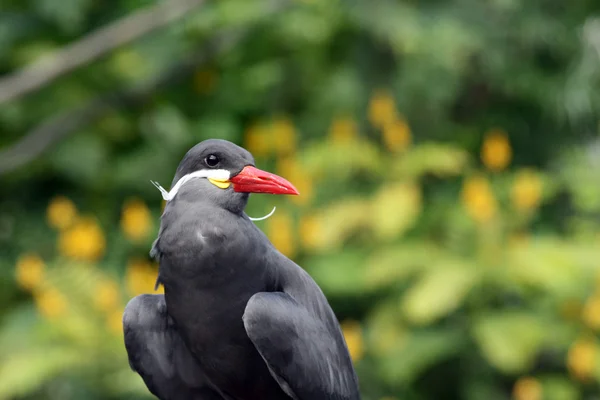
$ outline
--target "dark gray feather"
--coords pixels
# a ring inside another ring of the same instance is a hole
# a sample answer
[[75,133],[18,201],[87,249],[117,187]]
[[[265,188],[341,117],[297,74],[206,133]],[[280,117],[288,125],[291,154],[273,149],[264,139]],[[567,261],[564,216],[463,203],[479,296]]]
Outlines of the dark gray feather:
[[[124,317],[125,342],[132,368],[139,373],[150,390],[161,399],[260,400],[359,400],[358,382],[337,320],[322,291],[306,272],[275,249],[266,237],[244,213],[249,194],[235,191],[231,185],[226,190],[216,186],[206,179],[191,179],[181,186],[177,194],[165,207],[157,240],[153,244],[151,254],[160,264],[158,282],[165,287],[165,296],[145,295],[133,299],[127,307]],[[196,170],[210,168],[205,159],[210,154],[217,155],[220,160],[219,168],[224,168],[233,176],[255,162],[249,152],[228,142],[209,139],[192,148],[180,163],[173,182]]]
[[155,295],[145,294],[133,298],[126,307],[123,320],[125,346],[127,351],[131,368],[140,375],[151,392],[161,400],[179,400],[183,399],[198,400],[221,400],[222,398],[209,388],[189,351],[180,337],[167,312],[163,295]]
[[343,340],[320,319],[286,293],[280,292],[256,293],[248,302],[243,319],[248,335],[269,367],[270,372],[285,392],[295,400],[355,400],[360,398],[355,374]]

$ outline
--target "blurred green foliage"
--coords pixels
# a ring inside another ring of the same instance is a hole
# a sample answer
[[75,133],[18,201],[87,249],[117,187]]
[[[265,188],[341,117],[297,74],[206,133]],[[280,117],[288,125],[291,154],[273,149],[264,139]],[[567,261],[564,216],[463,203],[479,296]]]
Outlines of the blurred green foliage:
[[[180,158],[190,146],[206,138],[222,138],[242,144],[254,153],[258,165],[292,180],[303,195],[297,198],[253,196],[247,211],[252,216],[261,216],[277,205],[275,216],[258,223],[279,249],[305,267],[325,290],[341,322],[359,374],[364,399],[567,400],[594,399],[600,387],[600,269],[600,161],[597,114],[600,92],[599,3],[592,1],[487,1],[297,0],[272,15],[272,2],[253,0],[212,0],[180,19],[23,97],[0,105],[0,146],[6,149],[43,121],[103,95],[146,82],[221,35],[244,32],[232,48],[198,65],[193,71],[134,102],[115,106],[105,115],[68,135],[31,163],[2,175],[0,189],[0,399],[133,399],[150,398],[140,378],[128,369],[119,321],[125,302],[134,295],[152,291],[157,268],[146,257],[156,232],[163,202],[150,179],[168,187]],[[36,0],[1,0],[0,5],[0,73],[10,74],[111,22],[154,3],[150,1]]]

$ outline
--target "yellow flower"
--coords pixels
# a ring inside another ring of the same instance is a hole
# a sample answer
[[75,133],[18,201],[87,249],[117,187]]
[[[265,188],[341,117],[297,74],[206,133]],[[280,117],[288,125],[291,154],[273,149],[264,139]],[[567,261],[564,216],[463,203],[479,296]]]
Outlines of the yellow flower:
[[42,259],[38,256],[34,254],[26,254],[19,258],[16,265],[16,279],[19,285],[24,289],[31,290],[39,286],[43,279],[45,265]]
[[542,182],[539,176],[536,172],[529,170],[522,170],[517,175],[512,190],[511,195],[513,204],[518,211],[529,211],[538,207],[540,203],[542,194]]
[[123,323],[122,325],[123,310],[115,309],[107,316],[106,320],[107,326],[110,332],[114,333],[116,335],[123,335]]
[[513,390],[513,398],[516,400],[541,400],[543,391],[542,386],[535,378],[529,377],[525,377],[519,379],[515,384]]
[[512,156],[512,151],[507,134],[503,130],[495,129],[487,133],[484,140],[481,151],[481,158],[484,165],[489,169],[493,171],[500,171],[506,168],[510,163]]
[[322,245],[322,240],[321,236],[322,232],[321,225],[318,216],[314,215],[302,216],[299,223],[299,233],[302,244],[304,248],[312,250],[320,248]]
[[290,181],[298,190],[300,194],[297,196],[291,196],[290,200],[297,204],[304,205],[309,203],[313,196],[313,181],[311,176],[302,167],[298,161],[290,157],[286,157],[278,160],[277,165],[277,173],[281,176]]
[[480,223],[485,223],[491,220],[497,212],[497,204],[488,180],[481,176],[474,176],[466,179],[464,183],[461,195],[463,204],[471,217],[476,221]]
[[250,152],[256,157],[265,157],[270,153],[272,145],[270,141],[268,129],[267,131],[262,124],[255,123],[246,130],[245,137],[245,148]]
[[588,299],[583,308],[582,313],[582,318],[585,324],[586,324],[591,328],[598,330],[600,330],[600,293],[596,293]]
[[376,194],[372,197],[370,210],[368,211],[371,227],[374,234],[379,238],[390,240],[403,234],[414,225],[422,210],[422,196],[421,189],[417,183],[409,181],[403,182],[389,183],[378,190]]
[[357,124],[353,118],[349,117],[342,117],[334,119],[329,130],[329,135],[331,139],[334,144],[346,144],[350,143],[356,139],[358,131]]
[[67,230],[62,233],[59,239],[59,249],[62,254],[72,259],[84,261],[96,261],[103,255],[105,247],[105,239],[102,231],[95,219],[87,217],[79,220]]
[[407,148],[411,141],[411,132],[409,127],[406,121],[402,120],[396,120],[389,123],[386,123],[383,128],[383,136],[384,142],[386,146],[390,151],[399,152],[403,151]]
[[134,199],[126,202],[122,211],[121,227],[127,237],[133,241],[139,241],[145,239],[151,231],[152,227],[151,213],[143,201],[138,199]]
[[291,121],[286,118],[278,118],[273,121],[271,125],[271,132],[276,151],[281,155],[287,155],[292,153],[296,147],[296,131]]
[[154,289],[158,274],[158,269],[154,264],[142,259],[135,259],[130,261],[127,267],[126,276],[125,278],[128,291],[133,296],[135,296],[146,293],[162,293],[164,291],[161,285],[156,292],[154,290]]
[[107,312],[116,307],[119,302],[120,295],[119,290],[117,283],[112,280],[106,279],[98,282],[94,295],[94,304],[97,309],[104,312]]
[[288,180],[292,181],[295,176],[298,175],[298,170],[301,168],[297,160],[291,157],[280,158],[277,162],[277,174],[278,174]]
[[313,197],[313,186],[314,188],[313,180],[311,176],[305,173],[299,173],[292,176],[292,181],[294,185],[299,191],[299,195],[290,197],[291,201],[295,203],[300,205],[304,205],[309,204]]
[[43,316],[49,319],[55,319],[65,315],[67,310],[68,304],[62,293],[55,289],[51,288],[47,289],[44,289],[38,292],[34,292],[34,299],[38,309]]
[[358,322],[350,320],[342,322],[341,326],[343,333],[351,358],[355,362],[361,359],[363,355],[364,351],[364,345],[361,326]]
[[218,79],[218,75],[214,70],[208,69],[201,69],[196,71],[193,78],[194,83],[194,87],[197,93],[205,94],[209,93],[213,90],[216,85]]
[[283,254],[291,258],[296,252],[296,245],[293,233],[293,222],[291,216],[283,210],[277,210],[277,212],[267,220],[267,230],[269,238],[275,247]]
[[397,120],[397,115],[396,108],[394,99],[389,91],[381,89],[374,92],[370,100],[368,116],[372,125],[378,128],[382,128],[387,124]]
[[77,216],[77,210],[73,202],[64,196],[57,196],[49,204],[46,215],[49,225],[59,230],[63,230],[69,227],[75,220]]
[[580,338],[569,349],[567,357],[567,366],[571,374],[578,379],[584,381],[592,377],[596,366],[597,352],[597,348],[595,342],[588,338]]

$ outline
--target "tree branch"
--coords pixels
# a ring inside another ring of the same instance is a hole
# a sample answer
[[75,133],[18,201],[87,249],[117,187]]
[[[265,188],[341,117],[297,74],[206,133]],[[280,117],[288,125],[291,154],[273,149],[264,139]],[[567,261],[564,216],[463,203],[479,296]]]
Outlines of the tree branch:
[[184,16],[192,10],[202,4],[206,0],[167,0],[139,11],[105,26],[56,52],[45,57],[5,77],[0,80],[0,104],[13,100],[37,89],[49,83],[59,77],[102,56],[120,46],[141,37],[150,32]]
[[55,143],[94,121],[108,114],[112,109],[125,106],[130,106],[142,102],[150,95],[161,88],[191,74],[200,65],[205,64],[215,56],[232,48],[243,38],[247,30],[236,30],[223,33],[217,35],[198,51],[184,60],[173,65],[160,74],[137,86],[105,95],[92,100],[81,106],[45,120],[12,146],[0,152],[0,175],[7,173],[29,162],[41,154]]

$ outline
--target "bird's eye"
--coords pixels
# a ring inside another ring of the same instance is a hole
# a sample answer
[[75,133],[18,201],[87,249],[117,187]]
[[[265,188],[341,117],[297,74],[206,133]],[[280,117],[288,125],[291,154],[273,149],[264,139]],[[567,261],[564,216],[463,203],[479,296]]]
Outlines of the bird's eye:
[[213,154],[209,154],[205,159],[206,164],[210,167],[214,167],[218,165],[220,161],[220,159],[215,155]]

